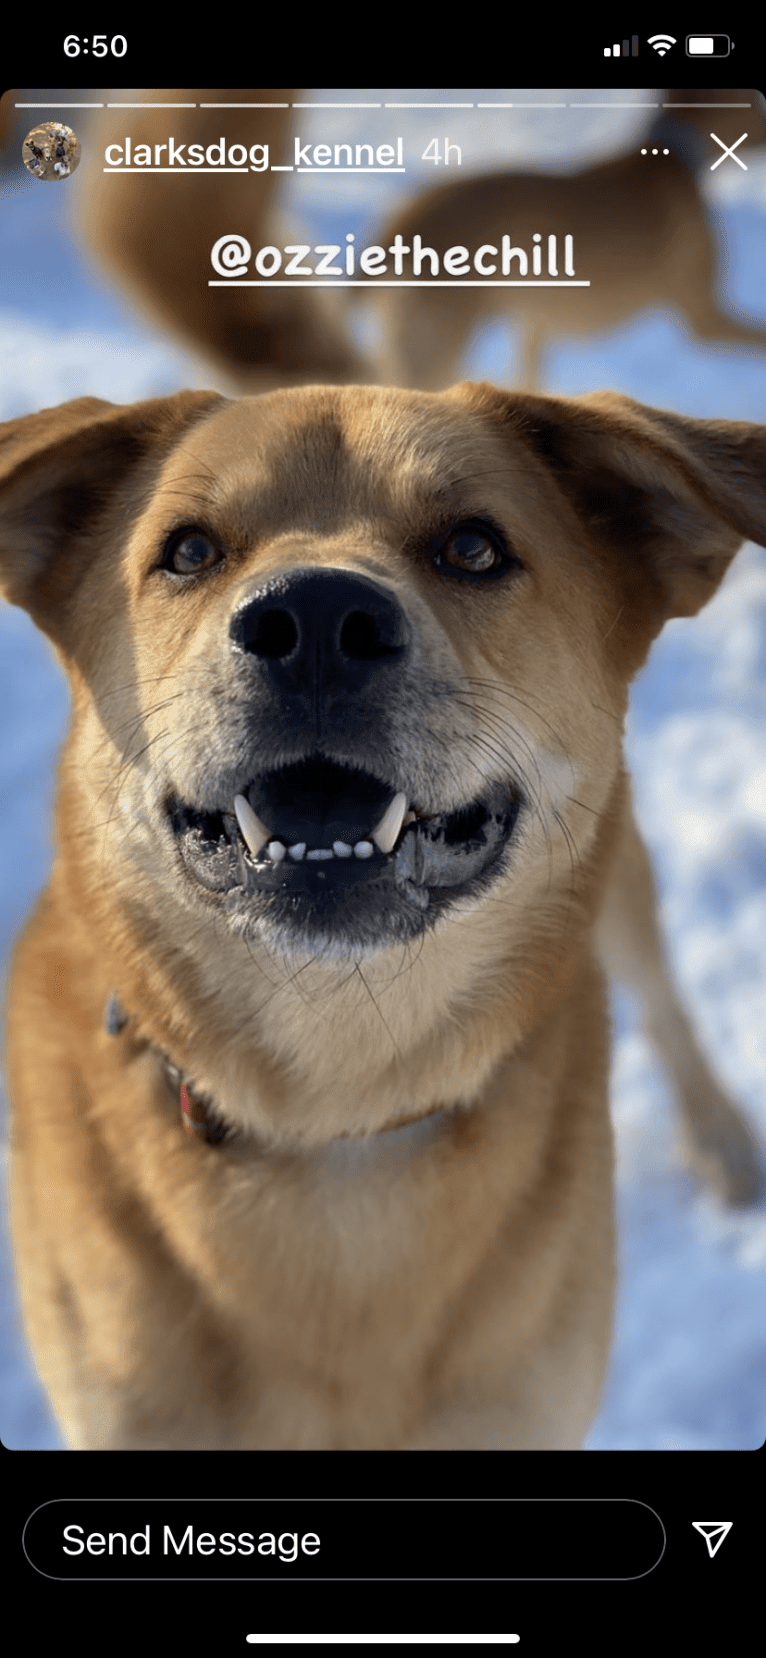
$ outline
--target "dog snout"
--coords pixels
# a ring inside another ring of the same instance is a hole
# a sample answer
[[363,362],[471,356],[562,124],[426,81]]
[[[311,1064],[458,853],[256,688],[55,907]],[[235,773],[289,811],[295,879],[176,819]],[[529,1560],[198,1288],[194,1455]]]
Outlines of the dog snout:
[[412,625],[394,595],[371,579],[343,570],[296,569],[280,575],[239,605],[231,620],[230,635],[233,650],[258,660],[268,674],[274,689],[284,696],[311,688],[313,693],[359,692],[384,668],[401,665],[411,647]]

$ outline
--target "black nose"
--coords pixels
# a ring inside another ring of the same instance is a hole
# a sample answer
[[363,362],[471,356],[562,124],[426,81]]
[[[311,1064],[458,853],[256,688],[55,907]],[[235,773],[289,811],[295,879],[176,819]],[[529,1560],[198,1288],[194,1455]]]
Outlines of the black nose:
[[258,659],[281,695],[310,690],[314,697],[361,690],[382,668],[399,664],[410,648],[411,625],[396,599],[373,580],[341,570],[298,569],[274,579],[240,606],[231,618],[230,635],[233,648]]

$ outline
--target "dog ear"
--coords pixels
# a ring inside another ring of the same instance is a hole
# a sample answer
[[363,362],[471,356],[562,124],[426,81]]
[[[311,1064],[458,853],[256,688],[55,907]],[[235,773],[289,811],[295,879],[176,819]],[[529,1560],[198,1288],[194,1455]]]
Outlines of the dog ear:
[[712,596],[736,551],[746,538],[766,546],[766,427],[740,422],[695,419],[647,407],[616,393],[598,392],[577,400],[495,393],[485,402],[549,468],[591,538],[618,559],[624,584],[646,603],[647,588],[655,590],[659,625],[669,617],[695,614]]
[[0,425],[0,590],[9,601],[28,610],[42,629],[56,638],[62,609],[66,609],[108,513],[120,513],[120,496],[127,480],[143,463],[152,467],[152,477],[182,433],[224,399],[213,392],[188,392],[121,407],[95,398],[85,397]]

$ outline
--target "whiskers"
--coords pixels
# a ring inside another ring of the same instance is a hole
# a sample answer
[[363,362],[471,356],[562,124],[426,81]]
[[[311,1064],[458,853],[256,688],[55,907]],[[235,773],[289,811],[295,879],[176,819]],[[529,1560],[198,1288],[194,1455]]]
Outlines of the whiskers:
[[[582,861],[576,837],[565,815],[565,802],[581,807],[583,803],[561,786],[561,776],[568,767],[573,781],[576,772],[567,758],[567,742],[565,734],[552,724],[544,708],[522,696],[500,680],[469,676],[467,682],[474,694],[471,699],[455,699],[481,728],[472,739],[472,747],[489,761],[491,777],[510,777],[542,831],[548,855],[549,888],[553,880],[555,855],[554,834],[558,834],[566,846],[569,863],[568,899],[573,902]],[[545,734],[547,741],[536,741],[528,722],[520,720],[519,711],[531,716],[535,726]],[[486,780],[485,769],[472,760],[473,768]],[[559,774],[554,781],[550,773],[555,765]]]
[[[397,1037],[402,1006],[432,927],[385,951],[354,941],[332,955],[330,942],[317,946],[309,932],[303,947],[298,932],[283,949],[278,926],[270,921],[268,895],[254,893],[252,871],[234,833],[228,835],[231,857],[239,856],[228,907],[224,890],[191,898],[178,869],[178,854],[166,809],[172,791],[184,799],[184,782],[210,777],[212,800],[223,800],[243,761],[247,705],[237,686],[217,696],[204,662],[111,686],[99,699],[100,739],[93,751],[89,821],[78,831],[101,881],[114,885],[116,859],[122,860],[121,885],[128,902],[139,907],[146,924],[163,926],[151,907],[161,908],[172,954],[173,917],[182,912],[180,958],[191,967],[207,994],[229,997],[254,1020],[275,1015],[286,1041],[295,1001],[318,1022],[365,1015],[378,1025],[390,1055],[401,1058]],[[514,920],[528,908],[530,869],[539,894],[552,896],[539,924],[547,926],[579,900],[584,846],[597,811],[578,797],[566,734],[551,718],[549,705],[490,676],[467,675],[449,697],[429,696],[398,732],[398,765],[406,777],[401,786],[422,813],[458,812],[499,782],[517,792],[521,805],[497,880],[489,874],[433,919],[437,930],[478,907],[504,906],[510,919],[503,932],[513,938]],[[242,995],[243,954],[244,949],[253,979]]]

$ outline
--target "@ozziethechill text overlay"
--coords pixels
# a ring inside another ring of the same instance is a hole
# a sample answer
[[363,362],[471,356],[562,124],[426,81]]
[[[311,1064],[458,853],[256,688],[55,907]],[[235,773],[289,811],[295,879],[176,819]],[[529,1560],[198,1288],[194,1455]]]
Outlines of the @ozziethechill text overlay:
[[210,278],[209,286],[337,285],[486,286],[590,287],[590,279],[577,278],[574,262],[574,237],[570,234],[547,233],[544,249],[542,232],[535,232],[528,247],[512,245],[511,235],[504,234],[497,244],[484,243],[473,249],[457,243],[440,254],[417,234],[408,242],[398,233],[389,247],[373,244],[357,249],[355,233],[346,233],[344,244],[288,244],[281,248],[270,243],[254,251],[247,237],[228,233],[217,239],[210,252],[211,265],[221,279]]

